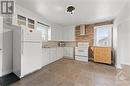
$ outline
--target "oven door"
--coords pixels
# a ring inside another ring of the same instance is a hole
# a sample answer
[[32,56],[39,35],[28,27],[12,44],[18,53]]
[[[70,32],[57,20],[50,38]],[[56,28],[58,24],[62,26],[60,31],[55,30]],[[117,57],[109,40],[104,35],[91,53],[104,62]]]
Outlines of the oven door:
[[81,56],[88,57],[88,49],[86,48],[75,48],[75,56]]

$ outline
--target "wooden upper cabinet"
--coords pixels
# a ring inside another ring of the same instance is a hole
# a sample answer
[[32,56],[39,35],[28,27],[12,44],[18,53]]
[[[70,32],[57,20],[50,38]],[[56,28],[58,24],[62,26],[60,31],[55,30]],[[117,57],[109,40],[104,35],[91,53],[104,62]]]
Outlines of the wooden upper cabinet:
[[112,62],[111,63],[112,59],[111,56],[112,58],[111,51],[112,51],[111,47],[93,47],[94,63],[95,62],[97,62],[111,64]]

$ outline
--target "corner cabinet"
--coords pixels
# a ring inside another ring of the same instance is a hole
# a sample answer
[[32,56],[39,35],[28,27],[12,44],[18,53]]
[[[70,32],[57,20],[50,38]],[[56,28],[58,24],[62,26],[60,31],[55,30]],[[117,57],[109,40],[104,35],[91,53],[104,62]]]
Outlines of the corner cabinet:
[[63,56],[63,48],[61,47],[56,47],[54,48],[43,48],[42,53],[42,66],[48,65],[49,64],[55,61],[57,61],[57,60],[62,58]]
[[72,47],[64,47],[63,51],[64,50],[63,56],[64,54],[64,58],[74,59],[74,48]]
[[75,41],[75,26],[71,26],[67,27],[64,27],[63,30],[63,41]]

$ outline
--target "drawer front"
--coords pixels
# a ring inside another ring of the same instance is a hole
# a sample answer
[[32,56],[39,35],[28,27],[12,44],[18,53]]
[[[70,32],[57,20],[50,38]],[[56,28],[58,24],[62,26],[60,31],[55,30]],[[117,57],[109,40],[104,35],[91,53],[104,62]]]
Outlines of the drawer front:
[[75,59],[81,61],[88,62],[88,57],[87,56],[85,57],[79,56],[75,56]]

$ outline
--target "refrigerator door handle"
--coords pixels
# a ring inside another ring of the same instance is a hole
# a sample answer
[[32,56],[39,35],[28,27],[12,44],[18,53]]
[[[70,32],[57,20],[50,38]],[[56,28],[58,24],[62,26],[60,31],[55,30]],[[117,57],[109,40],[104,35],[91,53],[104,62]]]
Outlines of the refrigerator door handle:
[[23,42],[21,42],[21,54],[23,54]]
[[22,47],[22,55],[23,53],[23,45]]
[[25,31],[21,30],[21,41],[24,41],[24,37],[22,36],[24,36],[24,32]]
[[24,38],[23,35],[24,37],[24,32],[22,28],[21,33],[22,31],[21,36],[21,41],[22,45],[21,43],[22,55],[23,53],[23,49],[24,45],[23,42]]

